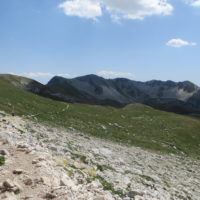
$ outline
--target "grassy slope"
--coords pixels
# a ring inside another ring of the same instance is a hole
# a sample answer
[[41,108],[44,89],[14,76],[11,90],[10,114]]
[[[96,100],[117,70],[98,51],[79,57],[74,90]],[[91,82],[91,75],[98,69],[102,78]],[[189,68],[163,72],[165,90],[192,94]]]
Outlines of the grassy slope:
[[[44,98],[11,86],[8,82],[0,78],[0,110],[11,112],[13,104],[14,105],[16,114],[20,115],[31,115],[36,114],[39,121],[54,125],[63,126],[67,128],[70,127],[82,132],[103,138],[112,140],[153,150],[158,150],[164,152],[184,152],[191,156],[198,156],[200,149],[200,120],[189,117],[161,111],[139,104],[132,104],[122,109],[118,109],[106,107],[85,105],[81,104],[70,104],[59,102]],[[69,104],[69,107],[66,111],[66,109]],[[175,145],[177,149],[174,148]]]
[[22,85],[21,82],[27,83],[28,84],[32,82],[34,80],[32,80],[28,78],[23,77],[9,74],[0,74],[0,79],[8,82],[12,82],[13,84],[14,85],[23,89],[24,89],[23,83]]

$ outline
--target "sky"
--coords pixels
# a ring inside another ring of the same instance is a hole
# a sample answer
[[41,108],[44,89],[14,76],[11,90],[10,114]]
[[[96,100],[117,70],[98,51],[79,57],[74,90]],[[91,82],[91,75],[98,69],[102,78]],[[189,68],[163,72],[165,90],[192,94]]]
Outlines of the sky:
[[29,77],[45,83],[52,77],[56,75],[62,76],[70,78],[88,74],[96,74],[108,78],[124,77],[135,80],[144,81],[155,79],[160,80],[166,80],[181,81],[188,80],[193,82],[200,86],[200,13],[200,0],[0,0],[0,73],[10,73]]

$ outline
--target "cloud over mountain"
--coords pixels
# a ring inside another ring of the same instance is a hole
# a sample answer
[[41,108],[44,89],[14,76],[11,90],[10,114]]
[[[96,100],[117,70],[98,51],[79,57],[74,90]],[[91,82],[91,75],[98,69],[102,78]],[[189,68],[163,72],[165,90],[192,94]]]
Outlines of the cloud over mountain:
[[71,75],[69,74],[64,73],[62,74],[49,73],[47,72],[48,73],[38,72],[26,72],[22,73],[17,73],[19,74],[15,73],[10,73],[14,75],[25,76],[31,78],[43,77],[47,77],[60,76],[67,77],[71,77]]
[[120,72],[106,71],[101,71],[97,73],[97,75],[102,76],[106,78],[112,78],[119,77],[130,78],[134,78],[135,76],[135,75],[129,72]]

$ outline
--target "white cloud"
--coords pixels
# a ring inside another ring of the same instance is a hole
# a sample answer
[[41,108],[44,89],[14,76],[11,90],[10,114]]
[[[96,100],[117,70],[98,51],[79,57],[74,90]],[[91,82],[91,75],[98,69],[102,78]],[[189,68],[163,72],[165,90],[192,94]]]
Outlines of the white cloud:
[[64,9],[65,14],[71,16],[78,16],[84,18],[91,18],[96,19],[94,18],[98,17],[102,15],[102,10],[100,4],[101,3],[97,1],[85,0],[69,0],[71,1],[66,1],[60,4],[59,7]]
[[116,20],[124,18],[125,19],[143,19],[147,16],[158,15],[167,15],[171,14],[173,10],[173,6],[169,3],[168,4],[168,0],[67,0],[60,4],[59,3],[59,7],[64,9],[65,14],[71,16],[78,16],[84,18],[88,18],[95,19],[98,17],[102,16],[103,12],[103,10],[107,11],[111,16],[112,19]]
[[195,7],[200,7],[200,0],[196,0],[192,2],[191,5]]
[[97,73],[97,75],[102,76],[106,78],[122,77],[129,78],[133,78],[136,76],[134,74],[127,72],[120,72],[106,71],[101,71]]
[[147,16],[156,15],[170,15],[173,9],[172,5],[167,2],[167,0],[121,0],[103,0],[106,6],[106,9],[114,16],[120,16],[121,18],[132,19],[143,19]]
[[71,77],[71,75],[69,74],[59,74],[49,73],[35,72],[23,72],[25,73],[21,73],[15,74],[17,73],[12,73],[10,74],[20,75],[18,76],[23,76],[31,78],[42,78],[58,76],[67,77]]
[[186,4],[196,7],[200,7],[200,0],[183,0]]
[[172,47],[178,48],[186,46],[196,46],[197,44],[193,42],[189,42],[181,39],[179,38],[175,38],[177,39],[172,39],[167,42],[166,45]]
[[44,84],[46,84],[51,78],[55,76],[59,76],[67,78],[71,78],[75,76],[65,73],[58,74],[54,73],[50,73],[36,72],[24,72],[22,73],[9,73],[11,74],[25,77],[36,80]]

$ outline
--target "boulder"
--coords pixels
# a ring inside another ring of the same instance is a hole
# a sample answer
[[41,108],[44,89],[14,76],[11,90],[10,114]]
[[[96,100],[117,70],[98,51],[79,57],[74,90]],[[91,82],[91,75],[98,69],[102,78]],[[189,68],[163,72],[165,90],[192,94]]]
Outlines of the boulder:
[[57,195],[53,193],[46,193],[45,197],[43,198],[49,199],[53,199],[57,197]]
[[19,175],[23,173],[24,171],[21,169],[15,169],[14,171],[13,169],[13,174]]
[[9,152],[7,150],[3,149],[4,150],[0,150],[0,155],[7,156],[9,156]]
[[11,180],[7,179],[7,180],[2,183],[4,184],[2,184],[5,189],[10,189],[15,187],[13,186],[15,186]]
[[53,185],[52,184],[52,182],[50,178],[46,177],[41,177],[41,179],[40,179],[43,184],[49,186]]
[[107,200],[103,197],[97,197],[95,198],[93,199],[95,200]]
[[33,180],[31,178],[27,178],[23,181],[24,183],[24,184],[29,186],[33,184]]
[[128,193],[128,197],[133,198],[135,198],[135,196],[143,196],[145,194],[135,191],[129,191]]

